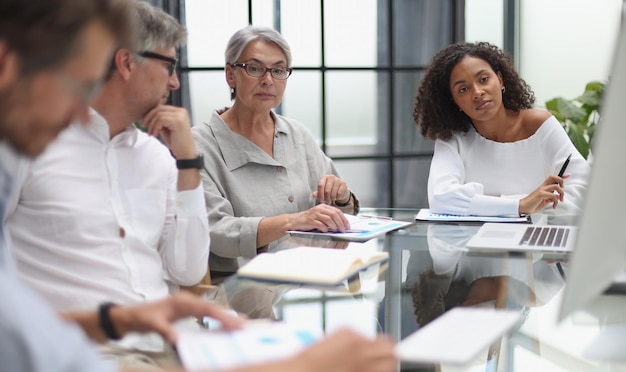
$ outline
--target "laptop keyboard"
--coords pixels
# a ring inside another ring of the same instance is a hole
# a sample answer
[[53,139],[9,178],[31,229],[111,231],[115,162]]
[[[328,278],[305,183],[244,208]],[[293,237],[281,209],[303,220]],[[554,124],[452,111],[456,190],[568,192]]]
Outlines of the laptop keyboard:
[[528,227],[521,239],[519,244],[524,246],[565,247],[569,235],[570,229],[559,227],[541,226],[543,227]]

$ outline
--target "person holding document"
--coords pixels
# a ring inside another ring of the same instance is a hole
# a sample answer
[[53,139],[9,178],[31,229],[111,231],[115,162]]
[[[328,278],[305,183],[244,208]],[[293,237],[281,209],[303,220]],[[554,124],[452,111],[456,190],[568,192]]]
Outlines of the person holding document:
[[216,110],[208,121],[192,129],[198,150],[204,154],[205,170],[202,174],[207,209],[211,228],[210,265],[212,278],[218,278],[237,271],[237,257],[252,258],[261,250],[275,248],[289,230],[345,231],[351,227],[343,212],[358,214],[358,200],[329,158],[323,153],[306,127],[298,121],[277,114],[271,110],[280,105],[291,71],[291,50],[285,39],[276,31],[267,27],[249,26],[236,32],[228,42],[225,54],[225,74],[233,102],[232,107]]
[[[425,73],[418,90],[413,114],[414,120],[426,138],[436,140],[428,183],[428,194],[430,209],[436,212],[463,215],[515,215],[542,212],[565,214],[577,214],[582,206],[590,166],[574,146],[556,118],[546,111],[532,108],[535,93],[517,73],[509,56],[497,47],[486,42],[470,43],[451,44],[435,55]],[[571,153],[567,169],[560,177],[559,171]]]

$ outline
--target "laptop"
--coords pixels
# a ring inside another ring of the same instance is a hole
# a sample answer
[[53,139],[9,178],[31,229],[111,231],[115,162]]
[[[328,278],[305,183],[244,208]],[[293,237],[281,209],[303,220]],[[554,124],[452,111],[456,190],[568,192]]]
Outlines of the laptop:
[[501,251],[524,252],[565,253],[571,252],[574,246],[577,230],[577,226],[565,225],[544,225],[522,224],[490,223],[484,223],[476,233],[466,244],[466,248],[471,251]]

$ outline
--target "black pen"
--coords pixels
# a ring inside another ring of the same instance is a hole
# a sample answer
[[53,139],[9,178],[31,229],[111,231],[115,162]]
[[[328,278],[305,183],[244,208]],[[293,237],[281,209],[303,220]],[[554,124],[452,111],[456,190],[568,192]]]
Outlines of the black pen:
[[572,154],[570,154],[565,161],[558,174],[559,177],[561,177],[563,176],[570,161]]

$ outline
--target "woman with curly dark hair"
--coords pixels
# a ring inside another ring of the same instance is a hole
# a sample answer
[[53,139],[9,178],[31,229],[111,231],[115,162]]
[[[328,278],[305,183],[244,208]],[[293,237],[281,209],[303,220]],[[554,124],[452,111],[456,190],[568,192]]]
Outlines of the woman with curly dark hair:
[[[540,212],[549,206],[561,213],[576,213],[581,207],[590,167],[572,143],[560,123],[549,112],[533,108],[534,93],[516,71],[510,57],[497,47],[486,42],[451,44],[437,53],[426,70],[418,90],[413,115],[415,121],[426,138],[436,140],[428,184],[429,207],[436,212],[466,215],[514,215]],[[570,153],[571,157],[566,173],[561,177],[555,175]]]

